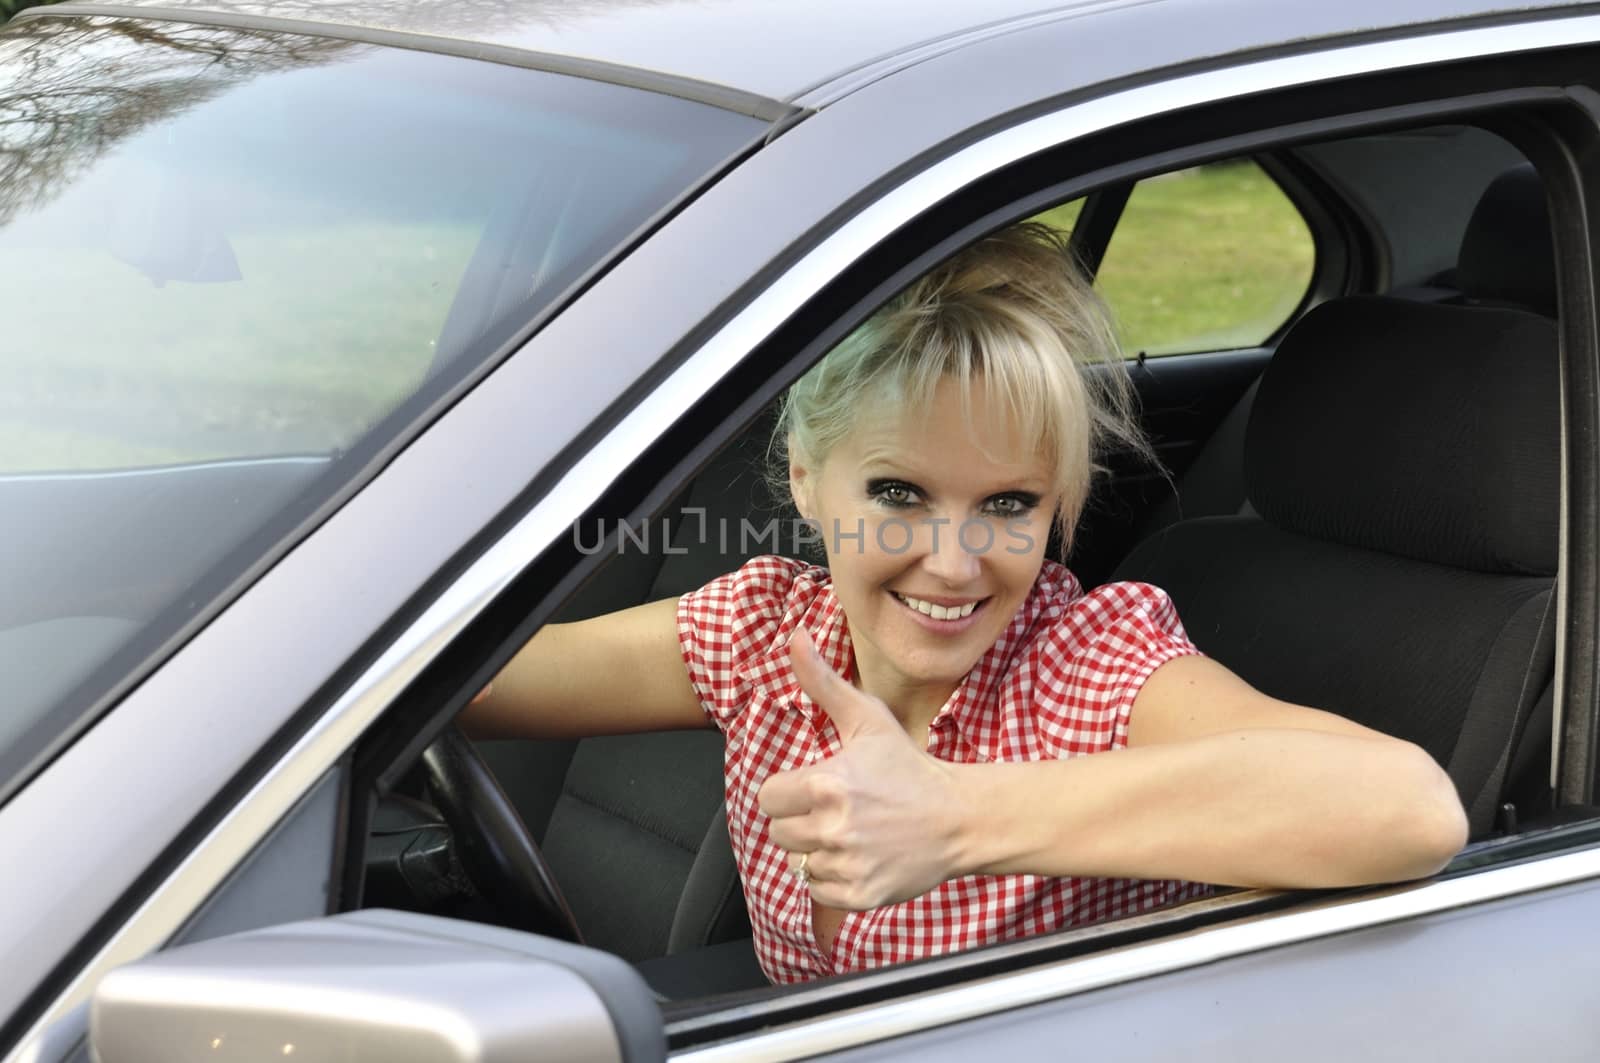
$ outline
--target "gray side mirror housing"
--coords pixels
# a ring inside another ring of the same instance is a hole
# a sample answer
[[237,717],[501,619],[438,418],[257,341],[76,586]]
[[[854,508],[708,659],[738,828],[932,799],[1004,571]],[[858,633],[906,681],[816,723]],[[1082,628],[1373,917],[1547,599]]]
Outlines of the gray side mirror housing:
[[372,1059],[406,1063],[484,1063],[526,1059],[651,1063],[666,1059],[664,1024],[653,994],[633,968],[610,954],[517,931],[410,913],[372,910],[271,927],[175,948],[113,971],[97,986],[90,1009],[90,1048],[99,1063],[183,1063],[187,1061]]

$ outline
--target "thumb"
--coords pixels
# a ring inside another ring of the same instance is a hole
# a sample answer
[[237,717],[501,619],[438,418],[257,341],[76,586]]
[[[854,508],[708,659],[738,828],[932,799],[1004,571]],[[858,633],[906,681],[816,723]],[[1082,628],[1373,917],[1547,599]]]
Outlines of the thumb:
[[838,729],[842,741],[847,741],[865,734],[890,730],[901,733],[900,725],[882,701],[859,690],[832,669],[818,652],[808,632],[803,628],[797,628],[789,643],[790,662],[803,691],[822,707]]

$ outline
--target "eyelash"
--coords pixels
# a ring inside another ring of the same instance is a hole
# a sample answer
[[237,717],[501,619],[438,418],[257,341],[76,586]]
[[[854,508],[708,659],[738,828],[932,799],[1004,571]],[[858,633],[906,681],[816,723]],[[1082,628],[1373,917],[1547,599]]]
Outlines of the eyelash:
[[[867,491],[869,496],[883,506],[896,510],[912,508],[920,502],[917,489],[903,481],[885,480],[877,480],[868,482]],[[1012,518],[1024,516],[1036,508],[1039,501],[1037,497],[1027,493],[1014,492],[994,496],[988,500],[987,510],[989,515],[1005,518]],[[1004,512],[994,510],[993,505],[998,502],[1015,503],[1015,508]],[[910,497],[903,500],[894,500],[888,497],[889,492],[903,492]]]
[[1038,499],[1030,495],[1012,493],[1004,495],[996,496],[991,502],[1007,501],[1016,503],[1016,508],[1008,512],[994,514],[994,515],[1010,518],[1021,517],[1033,511],[1038,506]]
[[[867,488],[868,496],[889,508],[898,509],[909,508],[917,503],[917,491],[911,485],[897,481],[884,480],[882,481],[869,481]],[[910,497],[904,500],[894,500],[888,497],[890,492],[903,492]]]

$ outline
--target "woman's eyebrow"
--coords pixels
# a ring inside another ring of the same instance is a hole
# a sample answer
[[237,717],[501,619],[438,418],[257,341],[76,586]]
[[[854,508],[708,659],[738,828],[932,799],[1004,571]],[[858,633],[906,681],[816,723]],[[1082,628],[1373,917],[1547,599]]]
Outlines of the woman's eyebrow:
[[[1036,501],[1048,494],[1048,487],[1036,478],[1025,477],[1014,481],[1006,481],[998,486],[993,486],[981,492],[981,496],[986,498],[1011,494],[1027,496]],[[877,471],[867,471],[863,477],[868,490],[889,483],[903,484],[925,497],[933,497],[912,475],[889,470]]]
[[1010,492],[1040,495],[1048,493],[1050,486],[1047,480],[1038,477],[1026,476],[1009,482],[1008,486],[999,489],[992,493],[1006,493]]
[[907,475],[891,472],[878,474],[868,473],[865,477],[866,485],[869,489],[891,483],[904,485],[920,494],[926,494],[922,486]]
[[[913,459],[908,459],[897,452],[885,451],[867,451],[862,457],[863,478],[867,481],[895,480],[915,488],[921,493],[926,494],[920,484],[938,477]],[[1050,491],[1051,485],[1049,477],[1035,473],[1022,473],[1014,479],[999,481],[983,492],[984,497],[1009,493],[1025,493],[1042,497]]]

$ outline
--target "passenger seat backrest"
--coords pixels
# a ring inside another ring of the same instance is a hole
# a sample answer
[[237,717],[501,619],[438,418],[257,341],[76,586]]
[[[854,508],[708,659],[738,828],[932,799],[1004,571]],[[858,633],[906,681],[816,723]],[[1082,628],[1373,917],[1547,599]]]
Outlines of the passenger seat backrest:
[[[1553,318],[1558,313],[1553,242],[1545,194],[1538,174],[1530,163],[1510,168],[1490,182],[1471,215],[1460,244],[1456,269],[1451,271],[1453,288],[1407,288],[1409,300],[1526,309]],[[1139,529],[1138,540],[1187,517],[1234,515],[1247,511],[1243,470],[1244,432],[1256,394],[1256,384],[1250,385],[1178,479],[1173,493],[1153,507]]]
[[1261,517],[1282,529],[1321,539],[1484,573],[1555,574],[1559,502],[1559,394],[1556,328],[1552,321],[1526,312],[1419,304],[1379,297],[1357,297],[1326,304],[1307,315],[1284,341],[1262,379],[1246,435],[1245,470],[1247,498]]
[[1262,380],[1247,429],[1244,464],[1248,499],[1257,515],[1181,521],[1138,546],[1115,574],[1166,588],[1197,645],[1269,695],[1326,709],[1420,745],[1448,768],[1469,808],[1479,798],[1510,739],[1511,720],[1554,584],[1559,506],[1559,400],[1556,328],[1552,320],[1524,311],[1417,303],[1379,296],[1332,301],[1309,312],[1286,336]]

